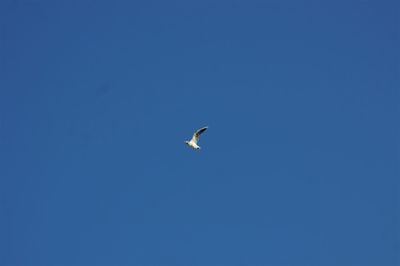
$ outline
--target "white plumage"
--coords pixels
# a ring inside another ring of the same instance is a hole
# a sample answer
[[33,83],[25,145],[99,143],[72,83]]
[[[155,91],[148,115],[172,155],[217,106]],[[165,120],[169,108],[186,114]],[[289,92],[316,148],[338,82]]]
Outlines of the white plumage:
[[194,149],[201,149],[201,148],[198,144],[199,138],[202,133],[209,127],[207,126],[199,129],[194,133],[190,141],[185,141],[185,143],[189,146]]

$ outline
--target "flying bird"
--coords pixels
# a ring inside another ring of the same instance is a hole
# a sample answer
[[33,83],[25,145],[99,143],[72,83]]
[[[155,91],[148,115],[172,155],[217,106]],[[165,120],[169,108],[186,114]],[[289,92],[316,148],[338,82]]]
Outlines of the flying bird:
[[189,146],[194,149],[201,149],[200,145],[199,147],[198,144],[199,138],[202,133],[209,127],[207,126],[202,128],[201,128],[196,131],[193,135],[191,140],[189,141],[185,141],[185,143]]

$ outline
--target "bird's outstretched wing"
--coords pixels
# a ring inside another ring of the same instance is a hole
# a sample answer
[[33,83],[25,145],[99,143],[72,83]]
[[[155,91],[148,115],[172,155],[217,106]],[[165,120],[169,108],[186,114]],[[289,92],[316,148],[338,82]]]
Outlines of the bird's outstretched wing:
[[201,128],[196,131],[193,135],[192,140],[193,141],[196,143],[199,141],[199,138],[202,133],[209,127],[207,126],[202,128]]

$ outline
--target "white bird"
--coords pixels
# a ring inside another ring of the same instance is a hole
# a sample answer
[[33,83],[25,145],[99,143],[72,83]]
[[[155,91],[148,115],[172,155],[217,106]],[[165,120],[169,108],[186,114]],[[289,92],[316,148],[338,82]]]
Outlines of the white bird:
[[193,135],[191,140],[189,141],[185,141],[185,143],[189,146],[194,149],[201,149],[200,145],[199,147],[198,144],[199,138],[202,133],[209,127],[207,126],[202,128],[201,128],[196,131]]

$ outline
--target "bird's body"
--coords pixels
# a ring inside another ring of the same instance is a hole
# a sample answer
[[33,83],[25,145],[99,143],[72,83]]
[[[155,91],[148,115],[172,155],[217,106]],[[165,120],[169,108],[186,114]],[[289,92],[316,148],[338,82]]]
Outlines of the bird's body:
[[199,147],[198,144],[191,140],[192,141],[186,141],[185,143],[189,146],[194,149],[201,149],[200,145]]
[[208,127],[204,127],[199,129],[193,134],[193,135],[191,140],[187,141],[185,141],[186,144],[192,148],[197,150],[202,148],[198,145],[199,137]]

